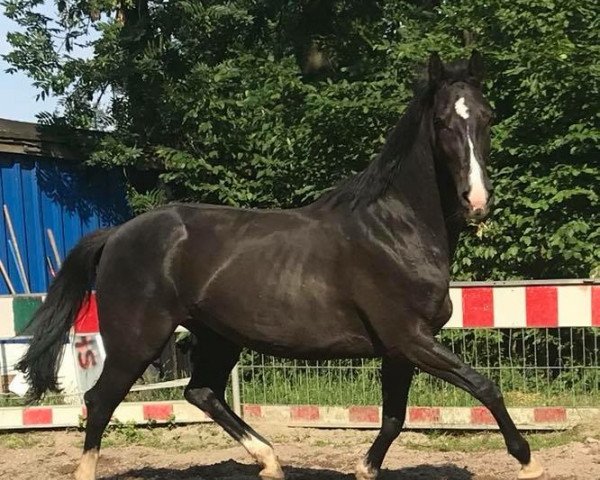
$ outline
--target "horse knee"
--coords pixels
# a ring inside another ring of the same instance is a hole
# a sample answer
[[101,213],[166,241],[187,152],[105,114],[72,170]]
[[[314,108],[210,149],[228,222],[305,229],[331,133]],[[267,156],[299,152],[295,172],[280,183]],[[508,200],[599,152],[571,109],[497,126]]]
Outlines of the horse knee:
[[382,422],[380,433],[384,436],[390,438],[395,438],[399,436],[403,427],[404,421],[404,416],[401,418],[384,416]]
[[503,397],[501,392],[499,388],[495,383],[488,379],[484,379],[480,385],[478,385],[475,392],[477,397],[480,401],[486,405],[495,405],[503,402]]

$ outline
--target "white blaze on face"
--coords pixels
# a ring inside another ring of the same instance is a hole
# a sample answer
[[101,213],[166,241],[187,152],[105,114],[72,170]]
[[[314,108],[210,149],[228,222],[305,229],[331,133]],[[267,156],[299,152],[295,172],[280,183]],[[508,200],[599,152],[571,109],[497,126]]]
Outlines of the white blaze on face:
[[[469,128],[467,125],[467,141],[469,148],[469,186],[468,201],[473,209],[484,208],[487,202],[487,192],[484,185],[483,178],[483,172],[476,158],[474,147],[471,137]],[[455,103],[454,107],[457,114],[466,121],[469,117],[469,110],[465,102],[465,97],[460,97]]]
[[470,189],[468,195],[468,200],[474,210],[486,208],[487,200],[487,192],[484,185],[483,178],[483,173],[475,155],[473,143],[470,136],[469,130],[467,127],[467,140],[469,148],[470,165],[469,174],[469,183]]

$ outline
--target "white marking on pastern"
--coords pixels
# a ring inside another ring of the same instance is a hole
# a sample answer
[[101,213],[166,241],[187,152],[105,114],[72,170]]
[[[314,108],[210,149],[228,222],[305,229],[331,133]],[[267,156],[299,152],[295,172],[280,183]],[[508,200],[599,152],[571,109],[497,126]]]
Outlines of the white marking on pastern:
[[247,437],[241,439],[240,443],[257,462],[264,467],[260,474],[261,478],[278,479],[283,479],[284,475],[278,460],[272,447],[252,435],[248,435]]
[[378,474],[378,471],[370,465],[367,462],[365,458],[361,459],[356,466],[355,472],[355,476],[356,480],[375,480]]
[[85,452],[83,454],[78,467],[74,474],[75,480],[96,480],[96,469],[99,456],[99,452],[96,448]]

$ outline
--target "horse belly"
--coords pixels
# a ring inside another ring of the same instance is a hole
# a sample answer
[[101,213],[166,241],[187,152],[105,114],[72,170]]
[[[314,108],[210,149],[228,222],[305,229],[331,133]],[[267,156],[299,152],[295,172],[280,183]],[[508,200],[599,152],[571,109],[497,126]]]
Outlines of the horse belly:
[[198,321],[240,345],[267,354],[284,357],[310,359],[325,359],[374,356],[376,352],[372,341],[358,317],[354,317],[352,312],[325,308],[319,311],[312,306],[308,308],[297,307],[289,309],[287,305],[275,305],[269,301],[262,305],[260,301],[252,308],[243,302],[233,301],[226,305],[206,304],[202,306]]

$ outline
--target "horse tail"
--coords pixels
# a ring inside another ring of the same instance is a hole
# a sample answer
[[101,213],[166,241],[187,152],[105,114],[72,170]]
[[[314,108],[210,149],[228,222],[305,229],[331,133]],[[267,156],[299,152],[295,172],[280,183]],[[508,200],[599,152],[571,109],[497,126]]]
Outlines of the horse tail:
[[49,288],[45,301],[34,314],[27,330],[34,334],[28,349],[15,368],[24,373],[30,386],[28,397],[30,401],[38,400],[47,390],[59,392],[57,377],[66,336],[71,328],[84,301],[88,299],[95,276],[95,271],[105,245],[114,229],[104,229],[83,237],[67,256],[62,266]]

